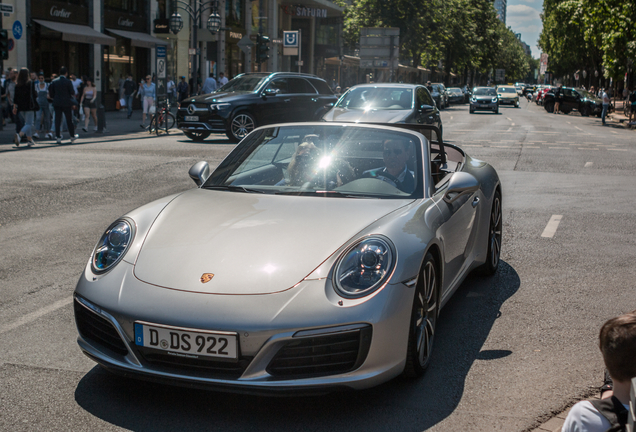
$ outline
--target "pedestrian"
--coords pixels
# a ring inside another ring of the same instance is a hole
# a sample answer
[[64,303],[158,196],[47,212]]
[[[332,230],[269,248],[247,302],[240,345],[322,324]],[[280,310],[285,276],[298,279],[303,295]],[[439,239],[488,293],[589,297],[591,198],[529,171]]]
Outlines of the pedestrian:
[[625,101],[627,101],[627,99],[629,92],[627,87],[626,85],[623,89],[622,94],[622,99]]
[[92,79],[86,78],[84,82],[85,83],[83,91],[80,102],[80,106],[82,106],[84,111],[84,122],[83,131],[87,132],[88,124],[89,126],[90,117],[92,117],[94,122],[94,130],[97,131],[97,119],[96,115],[97,109],[95,101],[97,96],[97,90],[93,84]]
[[189,93],[189,88],[188,84],[185,80],[185,76],[181,76],[179,84],[177,86],[178,97],[178,101],[180,102],[187,98]]
[[50,132],[51,126],[51,119],[50,104],[48,98],[49,83],[46,82],[43,72],[42,72],[39,77],[38,83],[36,84],[37,98],[38,104],[41,108],[38,112],[38,117],[36,120],[36,124],[39,128],[41,126],[46,139],[54,139]]
[[555,90],[554,93],[555,99],[554,110],[554,114],[558,114],[559,110],[560,110],[560,106],[563,100],[563,93],[562,84],[559,84]]
[[156,94],[156,85],[152,81],[152,77],[148,74],[145,79],[145,83],[142,84],[140,89],[143,100],[142,124],[140,125],[142,128],[146,128],[145,124],[146,120],[146,116],[149,114],[154,114],[154,102]]
[[133,103],[135,93],[136,89],[136,85],[133,79],[132,74],[128,74],[128,76],[124,84],[124,98],[127,110],[127,118],[130,119],[132,115]]
[[[82,79],[77,78],[75,74],[70,74],[69,77],[73,85],[74,92],[73,96],[77,99],[79,99],[81,95],[81,90],[80,86],[82,85]],[[73,111],[75,121],[74,125],[79,123],[80,115],[79,106],[76,106]]]
[[124,97],[124,87],[125,79],[124,79],[122,74],[121,73],[118,81],[119,99],[123,99]]
[[205,81],[202,88],[201,94],[206,94],[213,93],[217,88],[217,83],[214,77],[212,72],[210,72],[209,76]]
[[636,310],[611,319],[602,326],[599,336],[599,347],[609,376],[608,385],[602,386],[601,400],[587,401],[581,401],[574,405],[568,414],[562,428],[562,432],[573,432],[584,431],[589,432],[624,431],[627,420],[629,406],[631,381],[636,375],[636,320]]
[[220,72],[219,75],[219,80],[218,78],[219,86],[221,86],[221,87],[228,83],[228,78],[226,77],[225,76],[223,72]]
[[610,98],[608,94],[604,89],[603,92],[601,96],[602,100],[602,124],[606,126],[606,117],[609,107],[610,102]]
[[16,83],[17,83],[17,71],[14,69],[10,69],[8,78],[5,82],[7,102],[7,107],[10,120],[16,125],[16,133],[20,133],[20,129],[17,126],[15,117],[13,114],[13,102]]
[[629,124],[631,125],[633,121],[633,120],[636,116],[636,91],[632,86],[631,90],[631,94],[629,95],[629,99],[624,103],[629,103],[631,104],[630,109],[630,113]]
[[17,120],[21,130],[15,134],[14,140],[17,148],[19,147],[22,137],[26,137],[28,147],[34,146],[33,137],[33,128],[35,113],[39,110],[39,106],[37,102],[37,95],[34,82],[30,78],[29,70],[26,68],[22,68],[19,73],[15,90],[13,102],[13,113]]
[[166,88],[168,100],[170,104],[173,104],[176,99],[177,94],[176,90],[176,86],[170,75],[168,75],[167,80]]
[[71,143],[74,143],[76,138],[72,115],[73,109],[79,105],[74,96],[75,93],[72,82],[67,78],[68,70],[63,65],[60,69],[60,76],[52,82],[49,88],[49,94],[52,100],[55,114],[55,135],[58,144],[61,144],[62,137],[60,131],[62,116],[66,117],[66,123],[70,136]]

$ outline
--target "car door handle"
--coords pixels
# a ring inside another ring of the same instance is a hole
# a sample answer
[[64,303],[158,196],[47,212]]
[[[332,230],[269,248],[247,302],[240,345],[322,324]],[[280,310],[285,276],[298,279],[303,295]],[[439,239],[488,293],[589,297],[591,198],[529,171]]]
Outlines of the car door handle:
[[292,100],[290,99],[284,99],[284,102],[289,102]]
[[313,102],[317,102],[319,100],[316,98],[311,98],[312,103]]
[[472,203],[472,206],[473,208],[477,206],[480,200],[479,197],[475,197]]

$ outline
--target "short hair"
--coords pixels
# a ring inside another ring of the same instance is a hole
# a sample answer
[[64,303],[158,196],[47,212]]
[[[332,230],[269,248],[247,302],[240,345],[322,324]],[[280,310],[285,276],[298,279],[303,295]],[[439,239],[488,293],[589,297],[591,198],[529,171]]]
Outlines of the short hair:
[[611,377],[618,381],[625,382],[636,376],[636,310],[629,313],[624,314],[609,320],[602,326],[599,336],[599,345],[607,369]]
[[224,72],[219,72],[219,75],[224,75]]
[[63,65],[60,69],[60,71],[59,75],[66,75],[68,72],[67,68],[64,66]]

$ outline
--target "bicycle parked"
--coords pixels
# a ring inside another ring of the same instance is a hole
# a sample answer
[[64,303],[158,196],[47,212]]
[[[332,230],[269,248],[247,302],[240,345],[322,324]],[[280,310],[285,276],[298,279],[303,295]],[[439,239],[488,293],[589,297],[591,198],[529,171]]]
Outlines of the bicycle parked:
[[157,108],[150,121],[150,124],[148,129],[150,134],[155,133],[159,135],[163,133],[169,134],[169,129],[173,128],[176,122],[175,117],[170,110],[171,105],[168,99],[164,99],[157,102]]

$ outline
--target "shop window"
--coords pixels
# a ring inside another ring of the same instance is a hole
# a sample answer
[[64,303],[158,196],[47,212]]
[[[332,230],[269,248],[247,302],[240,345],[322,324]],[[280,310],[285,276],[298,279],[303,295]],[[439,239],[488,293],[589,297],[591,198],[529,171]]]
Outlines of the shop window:
[[144,16],[146,11],[144,5],[144,0],[104,0],[104,8],[110,10],[123,11],[131,13],[138,13]]

